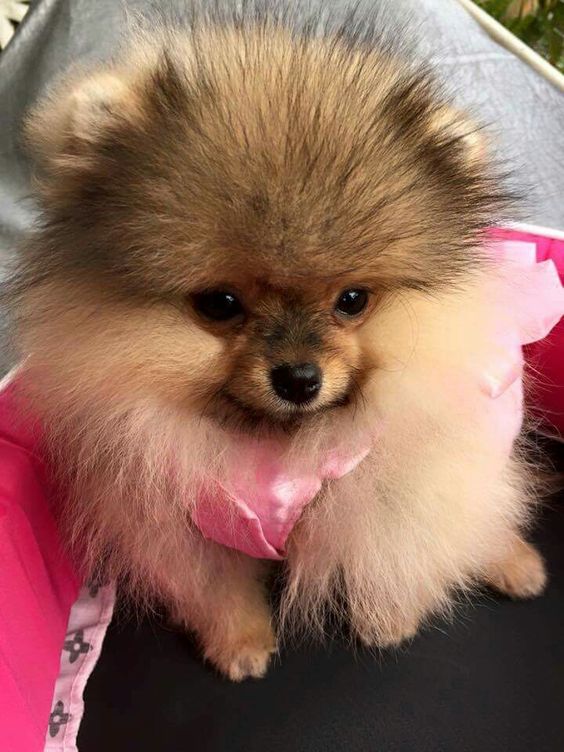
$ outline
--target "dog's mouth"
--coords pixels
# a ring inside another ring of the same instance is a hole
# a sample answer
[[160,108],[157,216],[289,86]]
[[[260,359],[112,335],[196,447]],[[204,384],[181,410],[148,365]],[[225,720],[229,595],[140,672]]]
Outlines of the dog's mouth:
[[220,424],[222,428],[234,429],[249,432],[281,433],[290,434],[295,432],[320,415],[331,411],[349,407],[354,401],[354,392],[350,390],[330,402],[315,406],[308,405],[304,407],[295,406],[287,410],[271,411],[264,410],[249,404],[237,397],[226,388],[219,391],[212,403],[210,403],[206,412],[208,416]]

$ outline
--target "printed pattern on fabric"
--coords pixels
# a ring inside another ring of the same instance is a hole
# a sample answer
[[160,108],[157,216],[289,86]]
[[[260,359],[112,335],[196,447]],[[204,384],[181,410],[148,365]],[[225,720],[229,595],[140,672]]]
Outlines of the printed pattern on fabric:
[[78,732],[84,709],[83,693],[87,681],[93,670],[100,655],[105,634],[112,616],[115,600],[115,589],[113,585],[88,584],[84,586],[71,610],[66,635],[61,654],[60,673],[56,683],[46,737],[45,752],[78,752],[76,744]]

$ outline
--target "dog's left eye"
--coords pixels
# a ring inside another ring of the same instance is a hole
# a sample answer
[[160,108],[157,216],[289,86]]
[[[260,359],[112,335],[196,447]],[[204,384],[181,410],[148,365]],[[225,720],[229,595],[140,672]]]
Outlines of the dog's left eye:
[[365,309],[368,302],[368,294],[366,290],[360,289],[350,289],[342,292],[336,302],[335,307],[336,312],[342,315],[350,317],[358,316]]
[[231,320],[237,317],[242,316],[244,312],[243,305],[235,295],[227,291],[219,290],[210,290],[194,294],[192,297],[193,305],[196,311],[204,317],[210,320],[221,322]]

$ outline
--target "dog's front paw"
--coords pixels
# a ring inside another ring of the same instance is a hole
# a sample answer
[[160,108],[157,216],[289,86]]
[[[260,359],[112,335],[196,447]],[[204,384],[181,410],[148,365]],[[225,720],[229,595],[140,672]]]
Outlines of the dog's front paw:
[[264,625],[259,628],[244,634],[232,635],[227,638],[207,643],[205,647],[205,657],[223,674],[233,681],[241,681],[247,678],[260,678],[264,676],[267,670],[271,656],[277,650],[276,637],[270,625]]
[[357,619],[353,621],[353,629],[360,642],[367,647],[375,647],[383,649],[396,647],[403,643],[412,639],[416,634],[419,627],[419,623],[418,619],[414,617],[397,616],[392,619],[374,621],[366,618]]
[[538,596],[544,591],[547,580],[546,570],[543,558],[532,545],[520,539],[516,539],[508,554],[503,561],[497,563],[491,568],[488,579],[489,584],[504,594],[516,599],[531,598]]

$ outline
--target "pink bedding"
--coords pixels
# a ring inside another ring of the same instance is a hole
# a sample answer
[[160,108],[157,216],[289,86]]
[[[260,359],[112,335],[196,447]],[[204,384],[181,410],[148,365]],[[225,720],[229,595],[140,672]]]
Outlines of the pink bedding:
[[[525,350],[527,359],[531,365],[532,387],[532,405],[538,416],[544,420],[548,432],[564,438],[564,318],[554,328],[546,339],[528,346]],[[564,233],[544,228],[522,225],[518,227],[495,230],[495,237],[506,240],[516,240],[536,245],[537,262],[549,260],[555,264],[561,280],[564,280]]]
[[2,708],[0,728],[0,751],[5,752],[35,752],[43,750],[55,682],[59,671],[59,658],[71,607],[78,594],[79,581],[71,563],[62,550],[51,510],[52,500],[45,466],[35,451],[34,431],[15,420],[9,385],[3,392],[0,401],[0,695]]

